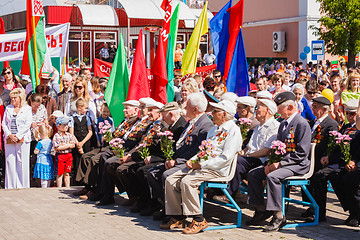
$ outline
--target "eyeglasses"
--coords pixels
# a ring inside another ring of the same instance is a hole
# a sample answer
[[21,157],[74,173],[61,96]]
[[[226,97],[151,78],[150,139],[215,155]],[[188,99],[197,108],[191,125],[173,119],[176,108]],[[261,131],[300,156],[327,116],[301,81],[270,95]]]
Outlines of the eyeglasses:
[[74,89],[79,89],[79,90],[83,89],[83,86],[74,86]]
[[217,75],[219,76],[214,76],[214,78],[221,78],[221,75]]
[[312,91],[307,91],[308,94],[312,95],[317,93],[318,92]]
[[346,112],[347,117],[348,116],[352,116],[356,115],[356,112]]
[[5,72],[4,75],[8,75],[11,74],[11,71],[7,71],[9,72]]

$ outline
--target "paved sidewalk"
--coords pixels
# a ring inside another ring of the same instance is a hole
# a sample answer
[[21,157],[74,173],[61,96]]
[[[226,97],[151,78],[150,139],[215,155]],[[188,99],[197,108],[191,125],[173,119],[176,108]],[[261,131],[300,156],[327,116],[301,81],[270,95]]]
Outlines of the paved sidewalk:
[[[215,239],[219,240],[242,239],[264,239],[268,240],[277,239],[360,239],[360,228],[347,227],[343,223],[347,216],[342,210],[334,194],[329,194],[328,215],[327,222],[315,227],[304,227],[296,229],[284,229],[279,232],[263,233],[261,228],[248,227],[244,224],[254,212],[246,208],[246,204],[241,204],[243,211],[243,227],[239,229],[233,229],[217,231],[208,231],[195,235],[183,235],[180,230],[168,232],[159,229],[159,222],[152,221],[152,217],[142,217],[137,214],[130,213],[129,209],[120,205],[127,196],[115,196],[116,204],[105,207],[97,207],[92,202],[79,200],[70,194],[80,188],[78,187],[60,189],[56,188],[42,189],[37,188],[17,190],[0,190],[0,239],[75,239],[79,240],[86,239],[157,239],[202,239],[206,240]],[[212,226],[215,222],[230,223],[235,220],[236,214],[231,210],[209,204],[205,204],[205,216]],[[289,206],[290,219],[298,216],[305,208]]]

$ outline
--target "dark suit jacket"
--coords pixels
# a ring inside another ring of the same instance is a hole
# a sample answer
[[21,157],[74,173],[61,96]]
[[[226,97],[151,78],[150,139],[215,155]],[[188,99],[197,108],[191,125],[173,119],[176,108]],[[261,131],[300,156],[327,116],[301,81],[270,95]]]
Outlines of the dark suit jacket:
[[[320,161],[323,156],[326,156],[327,148],[329,141],[329,132],[332,131],[338,131],[339,127],[337,122],[330,117],[330,115],[328,115],[320,124],[321,130],[321,134],[322,138],[319,143],[317,143],[315,150],[315,172],[319,170],[323,167]],[[311,138],[312,142],[314,142],[317,134],[316,128],[312,133]],[[317,120],[314,120],[310,122],[310,127],[312,128],[316,121]]]
[[289,136],[291,128],[293,128],[294,134],[294,142],[296,146],[294,152],[287,152],[284,157],[280,162],[282,168],[287,168],[294,172],[294,173],[299,175],[304,174],[308,171],[310,164],[309,156],[310,152],[311,144],[311,131],[310,127],[308,123],[300,114],[296,114],[293,119],[287,127],[285,131],[282,131],[284,126],[284,121],[282,121],[279,127],[277,139],[285,143],[285,139]]
[[[177,164],[182,164],[184,163],[196,154],[197,154],[202,141],[206,139],[208,131],[214,126],[213,122],[208,118],[206,114],[203,114],[194,124],[194,126],[192,132],[186,136],[180,144],[179,148],[177,148],[174,155],[174,159],[176,159]],[[184,131],[185,131],[189,124],[189,123],[184,127]]]
[[[151,163],[157,163],[155,162],[162,163],[166,161],[165,157],[161,149],[160,143],[160,139],[156,138],[158,139],[154,139],[152,146],[149,148],[151,156]],[[173,141],[174,139],[173,148],[175,152],[175,144],[178,140],[179,139],[181,134],[184,130],[184,128],[187,123],[187,121],[181,116],[176,123],[169,127],[168,130],[172,132],[173,134]]]

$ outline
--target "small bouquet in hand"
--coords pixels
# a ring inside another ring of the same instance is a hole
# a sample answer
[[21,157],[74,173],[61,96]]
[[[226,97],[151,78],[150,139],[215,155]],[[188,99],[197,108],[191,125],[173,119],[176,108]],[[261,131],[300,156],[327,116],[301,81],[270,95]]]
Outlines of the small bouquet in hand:
[[124,141],[120,138],[116,138],[112,139],[109,143],[109,144],[111,148],[114,152],[114,153],[117,157],[122,158],[124,157],[124,153],[125,151],[123,147],[123,145]]
[[247,137],[247,134],[250,128],[252,122],[253,121],[248,118],[239,118],[237,122],[236,123],[240,128],[241,133],[243,141],[245,141]]
[[337,144],[336,143],[336,137],[337,137],[341,135],[339,132],[335,131],[330,131],[329,134],[329,141],[328,143],[326,153],[328,157],[334,149]]
[[112,126],[111,125],[106,119],[104,122],[100,122],[99,125],[99,135],[100,133],[103,137],[104,135],[104,139],[106,142],[110,142],[113,139],[111,131]]
[[206,161],[207,160],[208,160],[210,156],[213,157],[216,155],[212,154],[212,151],[215,149],[213,144],[209,141],[211,140],[203,140],[201,146],[199,146],[200,151],[197,155],[197,158],[193,160],[191,160],[191,163],[197,163],[201,162],[202,159]]
[[142,143],[138,145],[136,149],[141,157],[143,159],[144,159],[150,156],[150,153],[148,147],[147,147],[146,143]]
[[160,143],[161,149],[164,154],[167,160],[172,160],[172,156],[174,155],[173,144],[174,140],[173,139],[173,133],[170,131],[166,131],[164,132],[160,132],[156,134],[161,138],[161,139]]
[[273,141],[271,147],[271,151],[269,157],[268,164],[270,165],[276,162],[278,162],[282,160],[283,156],[286,152],[286,144],[279,140],[275,140],[277,141]]
[[341,151],[343,155],[342,159],[344,160],[346,164],[349,164],[351,161],[350,146],[350,142],[351,138],[347,135],[345,134],[343,135],[339,133],[335,138],[336,144],[339,144]]

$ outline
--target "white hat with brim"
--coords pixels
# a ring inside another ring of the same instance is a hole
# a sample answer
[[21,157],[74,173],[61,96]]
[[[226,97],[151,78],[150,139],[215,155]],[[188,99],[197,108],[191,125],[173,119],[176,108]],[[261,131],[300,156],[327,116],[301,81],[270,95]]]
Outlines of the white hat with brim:
[[267,99],[272,100],[273,97],[271,93],[267,91],[259,91],[258,93],[257,91],[256,98],[261,99],[259,98],[263,99]]
[[359,100],[357,99],[352,99],[348,101],[343,104],[345,108],[345,112],[357,112],[357,110],[359,106]]
[[242,104],[248,106],[255,107],[256,105],[256,99],[252,97],[248,96],[244,96],[242,97],[238,97],[236,101],[237,104]]
[[123,105],[127,105],[137,107],[139,107],[140,104],[139,101],[135,100],[129,100],[124,102],[123,101]]
[[262,103],[263,104],[268,108],[271,115],[275,115],[277,111],[277,107],[276,103],[272,100],[266,99],[258,99],[257,101]]
[[61,111],[57,110],[55,111],[50,115],[56,117],[57,118],[65,116],[64,115]]
[[145,104],[147,108],[151,107],[155,107],[160,109],[165,105],[161,103],[154,100],[155,99],[149,98],[142,98],[138,101],[141,103]]
[[234,104],[231,101],[227,100],[223,100],[217,103],[211,102],[209,104],[214,108],[222,110],[228,113],[232,116],[235,116],[236,112],[236,108]]

